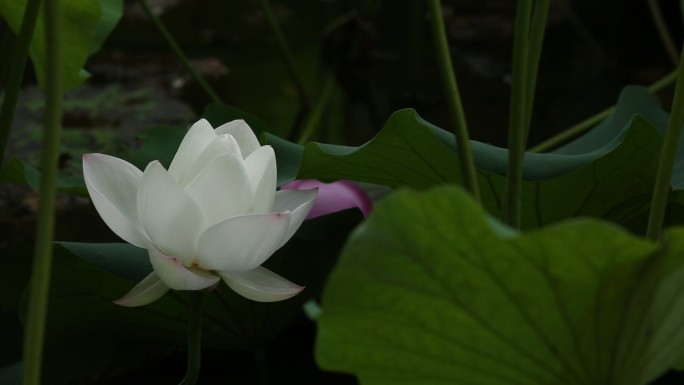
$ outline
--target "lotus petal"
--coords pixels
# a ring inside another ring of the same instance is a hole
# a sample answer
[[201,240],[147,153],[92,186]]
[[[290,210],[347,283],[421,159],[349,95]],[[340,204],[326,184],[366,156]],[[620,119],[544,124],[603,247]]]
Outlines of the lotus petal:
[[216,137],[212,127],[206,119],[202,119],[191,126],[181,143],[169,167],[169,172],[177,182],[192,179],[193,173],[192,169],[205,149]]
[[318,190],[314,188],[309,190],[283,190],[276,192],[273,212],[282,212],[291,211],[291,218],[288,230],[282,241],[281,246],[287,242],[294,234],[304,221],[317,200]]
[[258,267],[252,270],[240,272],[217,272],[232,290],[246,298],[260,302],[271,302],[284,300],[292,297],[301,292],[304,288],[285,279],[269,270],[262,267]]
[[163,296],[169,289],[160,279],[158,275],[154,272],[152,272],[140,282],[123,297],[113,302],[119,305],[129,307],[136,307],[145,305],[155,301]]
[[207,226],[204,217],[200,209],[184,189],[177,184],[159,162],[155,161],[150,163],[144,172],[137,196],[137,202],[138,210],[143,227],[151,240],[164,254],[174,256],[188,265],[195,259],[195,251],[198,235]]
[[151,244],[148,249],[149,253],[150,261],[155,271],[163,283],[170,288],[176,290],[200,290],[211,286],[218,282],[219,277],[212,274],[205,270],[197,268],[187,268],[176,258],[163,254],[158,248]]
[[245,159],[245,167],[253,193],[253,208],[255,213],[259,214],[273,211],[272,208],[274,203],[277,181],[277,174],[275,154],[271,146],[263,146],[255,151]]
[[216,159],[207,166],[200,175],[187,186],[186,191],[197,204],[206,218],[208,226],[212,225],[234,216],[252,213],[252,193],[242,159],[235,155],[225,155]]
[[199,175],[204,171],[204,169],[216,159],[226,155],[235,155],[242,161],[240,149],[234,138],[229,135],[222,135],[217,137],[211,142],[207,146],[194,165],[188,167],[188,171],[186,175],[183,179],[179,180],[179,184],[184,187],[188,185]]
[[139,182],[143,173],[133,165],[123,160],[103,154],[85,154],[83,158],[83,170],[85,182],[90,196],[96,209],[104,221],[112,231],[124,240],[138,247],[145,248],[149,240],[142,228],[138,218],[136,199]]
[[256,268],[266,260],[282,245],[284,236],[288,233],[291,215],[287,212],[253,215],[249,215],[234,217],[210,227],[200,236],[197,249],[199,264],[203,269],[222,271],[247,271]]
[[319,194],[313,208],[309,213],[307,219],[310,219],[336,212],[355,207],[360,209],[365,217],[369,215],[372,208],[372,202],[364,190],[363,190],[356,184],[350,181],[342,180],[330,183],[325,183],[315,180],[296,180],[280,187],[283,189],[304,189],[319,188]]
[[226,134],[233,136],[241,148],[243,157],[245,158],[252,154],[256,150],[260,148],[260,144],[252,130],[244,120],[234,120],[217,127],[215,131],[217,135]]

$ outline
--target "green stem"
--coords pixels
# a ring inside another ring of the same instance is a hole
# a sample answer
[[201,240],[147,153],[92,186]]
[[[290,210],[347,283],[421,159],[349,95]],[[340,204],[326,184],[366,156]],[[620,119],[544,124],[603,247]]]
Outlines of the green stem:
[[300,101],[301,105],[307,109],[310,105],[309,99],[307,95],[300,76],[297,70],[293,54],[287,41],[284,36],[276,19],[272,11],[268,0],[260,0],[260,4],[263,12],[277,40],[282,56],[286,63],[289,74],[296,88]]
[[145,0],[138,0],[143,9],[165,40],[171,49],[181,62],[185,68],[189,71],[197,83],[209,97],[213,103],[223,104],[222,100],[204,78],[191,63],[170,32],[166,27],[158,16],[154,13]]
[[181,381],[180,385],[192,385],[196,384],[199,376],[201,361],[201,341],[202,297],[203,291],[193,291],[191,295],[188,324],[188,363],[185,378]]
[[42,145],[40,191],[36,240],[32,274],[30,283],[27,320],[24,343],[23,372],[23,385],[39,385],[41,378],[42,356],[49,291],[52,257],[52,246],[54,230],[54,213],[58,159],[60,146],[62,89],[61,78],[61,51],[60,2],[57,0],[45,1],[46,76],[46,107]]
[[684,47],[683,47],[677,71],[677,78],[672,106],[669,117],[667,130],[660,159],[652,201],[647,230],[647,238],[656,241],[661,238],[663,224],[669,193],[671,189],[671,177],[681,134],[682,123],[684,119]]
[[317,130],[320,126],[321,117],[330,99],[331,94],[335,87],[335,83],[334,76],[331,75],[327,77],[320,95],[313,109],[307,118],[298,141],[299,144],[303,145],[316,136]]
[[502,219],[511,226],[518,228],[520,223],[520,212],[522,189],[522,175],[527,132],[526,124],[528,123],[527,113],[528,109],[527,102],[529,81],[528,74],[528,66],[530,55],[530,38],[529,34],[532,9],[532,0],[519,0],[517,8],[516,25],[514,41],[510,112],[509,123],[509,133],[508,166],[505,191],[505,197],[502,210]]
[[[555,136],[545,141],[530,149],[529,151],[535,153],[540,153],[549,151],[554,149],[574,138],[579,136],[587,131],[599,123],[615,111],[616,107],[613,105],[575,125]],[[673,84],[677,77],[677,70],[673,72],[655,82],[649,86],[649,90],[654,93],[659,92]]]
[[675,44],[666,24],[657,0],[647,0],[648,8],[661,41],[670,59],[675,66],[678,64],[679,55]]
[[436,50],[440,73],[442,81],[448,101],[448,106],[451,120],[458,149],[461,170],[465,187],[469,190],[473,197],[478,201],[480,200],[478,183],[474,160],[470,143],[465,115],[463,108],[459,91],[451,60],[440,0],[430,0],[428,3],[429,12],[431,17],[431,24]]
[[7,86],[6,85],[4,98],[0,112],[0,167],[2,164],[9,137],[22,80],[35,25],[40,7],[41,0],[28,0],[19,33],[14,54],[12,55]]

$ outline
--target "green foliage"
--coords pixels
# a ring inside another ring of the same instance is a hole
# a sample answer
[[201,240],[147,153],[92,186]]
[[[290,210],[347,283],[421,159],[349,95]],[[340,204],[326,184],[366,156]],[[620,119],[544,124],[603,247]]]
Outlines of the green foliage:
[[684,356],[684,284],[684,229],[670,230],[662,247],[630,235],[614,225],[594,220],[573,220],[521,235],[497,232],[487,221],[482,210],[463,192],[452,187],[441,187],[423,192],[403,191],[395,194],[378,205],[368,221],[355,230],[325,288],[316,357],[323,368],[357,374],[363,384],[557,384],[646,385]]
[[[89,76],[83,69],[87,57],[98,50],[118,22],[123,12],[123,0],[63,0],[62,5],[62,41],[69,43],[63,45],[63,59],[62,78],[64,90],[74,88],[83,83]],[[46,63],[46,45],[43,10],[41,10],[29,51],[30,56],[33,62],[37,78],[42,89],[45,85]],[[16,34],[19,30],[27,0],[0,1],[0,15]]]

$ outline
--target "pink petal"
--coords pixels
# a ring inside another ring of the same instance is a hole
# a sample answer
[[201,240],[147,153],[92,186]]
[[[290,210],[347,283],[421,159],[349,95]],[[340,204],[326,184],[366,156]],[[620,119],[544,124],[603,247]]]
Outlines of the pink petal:
[[282,186],[281,189],[291,189],[300,190],[318,188],[318,196],[313,206],[306,219],[310,219],[336,212],[355,207],[360,209],[365,218],[369,215],[372,208],[372,202],[366,193],[357,185],[351,181],[343,180],[330,183],[326,183],[315,180],[307,179],[309,180],[296,180],[287,184]]

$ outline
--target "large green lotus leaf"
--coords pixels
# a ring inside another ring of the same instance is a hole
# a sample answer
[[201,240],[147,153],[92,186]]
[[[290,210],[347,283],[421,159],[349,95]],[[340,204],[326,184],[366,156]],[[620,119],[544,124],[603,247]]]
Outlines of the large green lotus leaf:
[[684,356],[684,229],[669,230],[663,247],[633,236],[614,225],[590,219],[571,220],[526,234],[504,233],[491,226],[483,211],[462,191],[448,185],[421,192],[401,191],[380,202],[369,219],[353,233],[324,290],[316,351],[317,359],[322,368],[356,374],[364,385],[382,384],[575,385],[641,385],[651,382]]
[[[341,175],[360,177],[393,186],[408,186],[420,188],[461,178],[460,174],[452,170],[458,170],[456,155],[452,153],[457,150],[453,134],[439,128],[420,118],[413,109],[405,109],[394,113],[378,135],[371,141],[360,147],[339,146],[313,143],[307,145],[303,156],[300,176],[319,175],[325,179],[339,179]],[[631,130],[634,115],[640,115],[662,132],[665,128],[667,115],[660,106],[656,97],[642,87],[631,86],[625,88],[619,99],[615,112],[595,128],[602,134],[601,140],[582,140],[580,144],[572,143],[552,153],[544,154],[526,153],[524,175],[524,180],[536,180],[552,178],[575,171],[619,148]],[[471,140],[476,164],[480,170],[505,176],[507,161],[507,150]],[[438,143],[445,144],[453,151],[447,153]]]
[[[89,55],[98,50],[121,16],[122,12],[122,0],[63,0],[61,8],[61,40],[66,43],[62,45],[62,80],[64,89],[71,89],[83,83],[89,76],[83,69],[86,60]],[[46,66],[46,46],[43,9],[41,8],[29,50],[29,53],[34,65],[36,76],[41,87],[45,86]],[[19,32],[27,0],[14,0],[12,1],[0,1],[0,14],[15,33]]]
[[[523,228],[531,228],[573,216],[586,215],[621,220],[643,213],[644,205],[648,203],[657,165],[658,150],[662,140],[657,130],[646,120],[637,116],[627,120],[623,136],[619,140],[580,155],[532,154],[527,157],[523,195]],[[447,141],[451,136],[421,119],[413,110],[401,110],[392,115],[383,129],[373,140],[358,148],[311,143],[306,146],[302,156],[298,178],[311,178],[324,180],[349,179],[393,186],[407,186],[420,189],[444,183],[461,181],[458,157]],[[506,178],[500,173],[505,166],[505,150],[479,143],[477,150],[478,175],[483,204],[493,214],[498,215]]]
[[[662,139],[656,130],[650,123],[636,115],[628,125],[625,136],[616,148],[588,164],[573,172],[547,179],[523,181],[522,223],[524,228],[533,228],[564,219],[579,216],[587,216],[598,217],[621,223],[640,218],[647,214],[656,174],[659,151]],[[496,209],[503,196],[505,178],[493,173],[480,173],[487,183],[483,184],[483,197],[489,209]],[[638,227],[631,230],[642,231]]]

